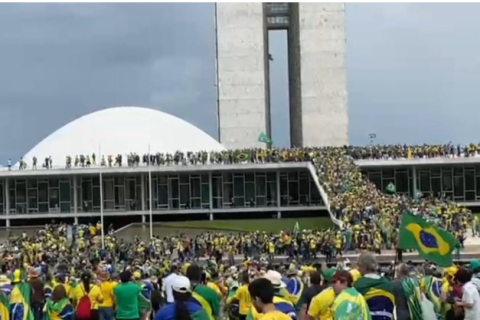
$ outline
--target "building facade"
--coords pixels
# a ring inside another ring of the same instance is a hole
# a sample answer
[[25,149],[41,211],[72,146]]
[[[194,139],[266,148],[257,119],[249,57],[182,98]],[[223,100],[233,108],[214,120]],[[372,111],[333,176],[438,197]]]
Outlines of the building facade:
[[102,213],[107,216],[149,215],[151,206],[153,215],[198,214],[209,213],[212,220],[215,213],[251,211],[269,211],[281,216],[281,212],[290,210],[307,211],[325,209],[323,200],[309,170],[302,164],[283,164],[269,165],[265,164],[249,169],[240,164],[237,170],[228,165],[214,166],[154,167],[149,171],[147,167],[121,168],[91,168],[75,169],[6,171],[0,172],[0,220],[6,220],[7,227],[10,220],[23,219],[97,217]]
[[271,126],[269,68],[271,58],[269,49],[268,32],[272,30],[286,30],[288,43],[288,64],[291,144],[298,147],[305,146],[340,146],[348,144],[348,128],[347,91],[345,65],[345,5],[341,3],[217,3],[216,8],[218,113],[220,142],[228,149],[238,149],[265,146],[257,139],[262,132],[271,137]]

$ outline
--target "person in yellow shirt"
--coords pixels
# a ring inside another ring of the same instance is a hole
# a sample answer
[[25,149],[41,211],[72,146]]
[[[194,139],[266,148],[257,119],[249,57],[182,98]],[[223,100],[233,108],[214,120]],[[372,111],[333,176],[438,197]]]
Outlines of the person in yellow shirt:
[[260,320],[289,320],[296,319],[296,310],[292,305],[287,303],[275,304],[273,303],[275,292],[274,286],[271,281],[266,278],[258,278],[250,283],[248,287],[249,293],[252,299],[252,304],[256,311],[261,314]]
[[115,311],[114,310],[114,301],[113,288],[115,287],[116,283],[111,280],[108,272],[100,272],[97,279],[101,282],[99,286],[101,292],[103,296],[103,302],[99,303],[99,311],[100,319],[105,320],[113,320]]
[[235,303],[233,302],[238,301],[239,305],[239,320],[245,320],[252,306],[252,303],[249,291],[248,290],[249,280],[249,276],[248,272],[242,272],[242,285],[236,290],[235,295],[227,300],[227,303],[230,304]]
[[99,303],[102,303],[104,298],[100,289],[97,285],[91,283],[92,277],[91,272],[87,271],[82,274],[81,278],[81,282],[70,292],[70,300],[72,300],[74,304],[77,308],[79,303],[83,296],[87,295],[89,297],[92,314],[91,319],[95,320],[99,319],[99,314],[98,310],[99,306]]
[[313,298],[308,309],[308,319],[313,320],[333,320],[333,316],[330,308],[335,299],[335,293],[331,285],[332,280],[336,270],[332,268],[324,270],[322,273],[323,279],[323,285],[327,287]]

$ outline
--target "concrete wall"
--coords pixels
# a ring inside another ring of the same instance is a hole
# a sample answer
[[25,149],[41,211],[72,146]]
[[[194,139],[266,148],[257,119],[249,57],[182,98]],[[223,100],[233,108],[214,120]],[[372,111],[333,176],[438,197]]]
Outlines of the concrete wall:
[[220,142],[227,148],[234,149],[252,147],[265,147],[256,140],[262,131],[268,134],[267,98],[266,81],[268,74],[266,76],[265,55],[267,39],[265,39],[265,23],[262,3],[217,3],[218,78]]
[[[300,41],[298,50],[300,55],[301,73],[301,128],[294,128],[302,131],[302,146],[322,146],[329,145],[336,146],[348,144],[348,128],[347,95],[345,64],[345,5],[341,3],[298,3],[298,27],[293,23],[292,27],[298,28]],[[299,110],[292,113],[298,114]],[[298,107],[298,104],[290,106]]]

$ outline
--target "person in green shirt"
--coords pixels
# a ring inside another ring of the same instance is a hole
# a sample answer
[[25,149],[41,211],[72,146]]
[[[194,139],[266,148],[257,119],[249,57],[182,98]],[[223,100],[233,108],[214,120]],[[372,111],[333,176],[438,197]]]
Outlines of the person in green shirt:
[[[186,273],[187,278],[189,279],[192,285],[192,297],[200,303],[207,313],[210,320],[214,320],[219,316],[220,312],[220,297],[215,290],[203,284],[205,280],[205,275],[202,270],[198,265],[192,264],[187,268]],[[203,283],[202,280],[202,274],[203,276]]]
[[131,272],[127,270],[122,272],[120,276],[121,283],[116,286],[113,290],[115,303],[116,307],[116,319],[128,320],[139,319],[140,317],[139,310],[138,299],[134,298],[140,294],[141,290],[140,286],[132,281],[132,276]]

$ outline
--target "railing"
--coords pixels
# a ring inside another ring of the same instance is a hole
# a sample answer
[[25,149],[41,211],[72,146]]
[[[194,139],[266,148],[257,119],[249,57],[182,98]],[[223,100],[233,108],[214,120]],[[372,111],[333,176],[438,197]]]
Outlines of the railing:
[[332,213],[327,193],[325,191],[318,178],[316,170],[313,164],[309,162],[308,167],[308,168],[311,174],[313,181],[314,181],[321,196],[328,212],[333,223],[340,227],[340,229],[343,225],[343,222],[335,217],[336,216]]

